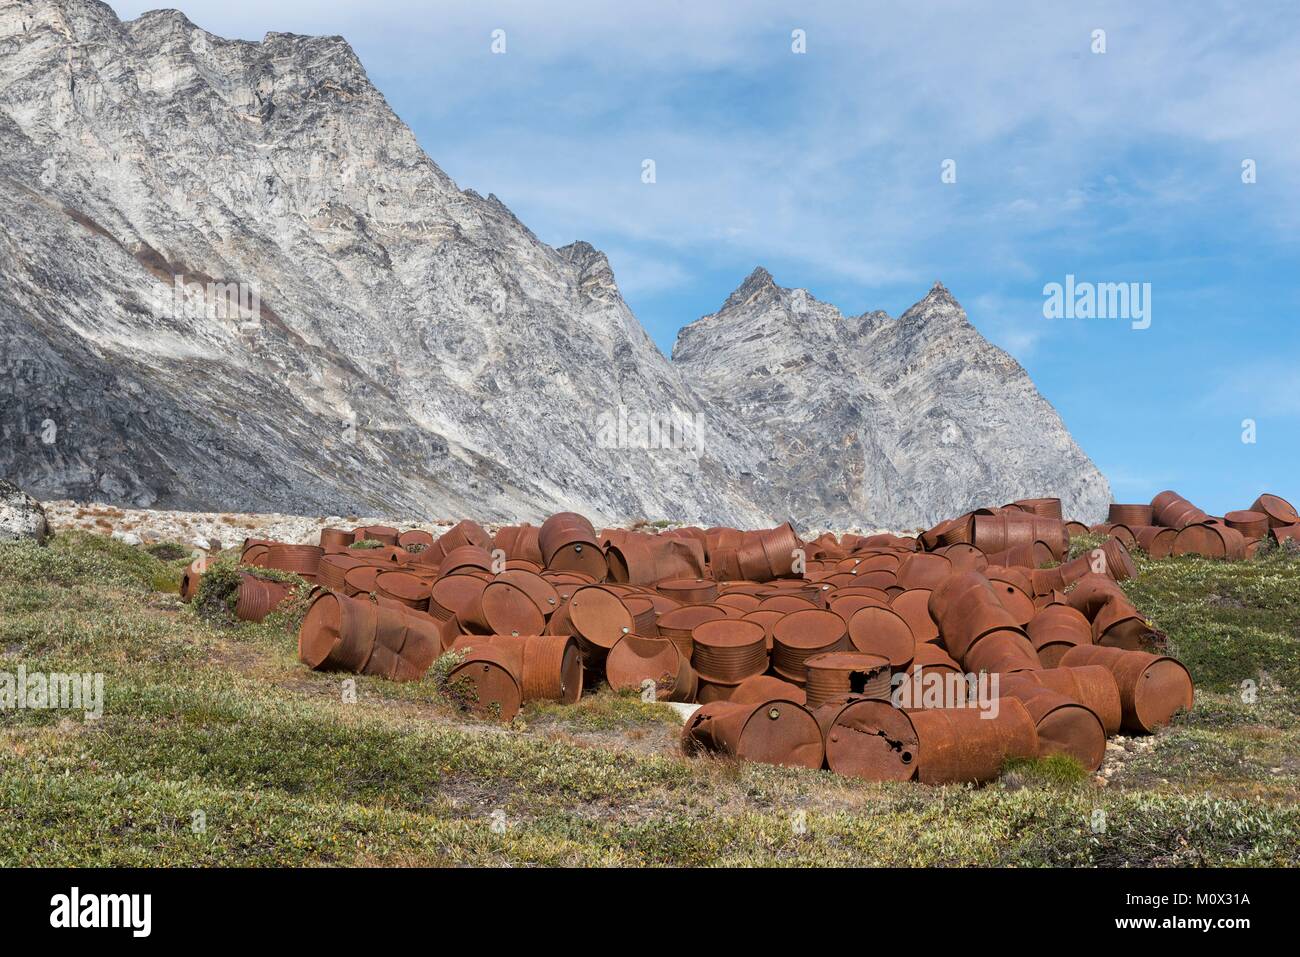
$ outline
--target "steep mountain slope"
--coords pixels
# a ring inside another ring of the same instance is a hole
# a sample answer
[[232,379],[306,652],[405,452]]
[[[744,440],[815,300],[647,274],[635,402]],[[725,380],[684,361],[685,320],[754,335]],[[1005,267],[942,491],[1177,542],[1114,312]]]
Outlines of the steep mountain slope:
[[851,514],[867,524],[922,526],[981,504],[998,504],[1014,498],[1045,494],[1061,495],[1068,515],[1098,520],[1111,498],[1108,483],[1075,444],[1056,413],[1015,360],[983,339],[945,288],[940,284],[896,320],[878,311],[850,318],[801,289],[781,289],[762,268],[755,270],[717,312],[681,329],[672,357],[711,404],[768,436],[767,458],[758,471],[764,485],[780,491],[773,507],[816,524],[835,525]]
[[[260,44],[214,37],[171,10],[124,22],[95,0],[0,0],[0,474],[37,494],[145,506],[532,519],[561,508],[581,509],[597,521],[641,516],[754,525],[791,517],[799,522],[900,525],[1022,492],[1065,494],[1083,515],[1107,498],[1102,481],[1018,366],[962,322],[847,320],[810,298],[796,321],[778,300],[793,295],[752,278],[723,311],[684,330],[675,365],[659,352],[623,301],[605,256],[582,241],[556,250],[539,241],[498,199],[455,187],[391,110],[342,38],[268,34]],[[703,447],[653,449],[609,426],[623,408],[633,416],[684,414],[704,436]],[[936,443],[930,423],[950,419],[958,437]],[[770,340],[751,339],[751,320],[769,327]],[[248,309],[229,311],[232,294]]]
[[[271,34],[261,43],[226,41],[203,32],[175,11],[154,12],[122,24],[107,6],[85,0],[36,0],[0,5],[0,327],[6,375],[16,377],[23,394],[4,397],[7,436],[0,469],[36,491],[180,506],[386,511],[437,508],[492,517],[533,516],[571,505],[602,515],[675,513],[703,520],[759,520],[733,473],[744,455],[720,435],[700,458],[678,452],[599,448],[599,417],[621,404],[636,410],[700,412],[697,401],[622,302],[603,256],[584,243],[556,250],[538,241],[496,198],[459,190],[426,155],[376,90],[344,40]],[[176,308],[171,289],[181,283],[242,283],[259,294],[260,323],[213,319],[218,309]],[[57,441],[41,441],[39,423],[54,422]]]

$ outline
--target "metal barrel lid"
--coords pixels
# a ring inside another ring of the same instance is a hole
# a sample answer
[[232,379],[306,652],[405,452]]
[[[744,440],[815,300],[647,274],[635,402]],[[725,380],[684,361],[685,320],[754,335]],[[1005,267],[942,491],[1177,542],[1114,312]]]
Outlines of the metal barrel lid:
[[480,596],[480,604],[483,619],[494,634],[519,636],[526,635],[541,635],[546,624],[546,617],[532,596],[522,588],[498,577],[487,583]]
[[755,704],[720,701],[704,705],[689,719],[683,731],[683,743],[689,754],[699,748],[730,754],[745,760],[771,764],[821,769],[824,757],[824,749],[820,726],[807,709],[793,701],[775,699]]
[[832,612],[818,609],[809,609],[788,614],[772,626],[773,643],[772,662],[774,669],[781,678],[802,685],[806,679],[804,661],[812,655],[824,651],[847,650],[849,646],[848,629],[843,620]]
[[432,546],[435,541],[433,534],[427,530],[419,529],[410,529],[400,533],[398,537],[397,544],[401,547],[405,548],[415,545],[422,545],[426,547]]
[[915,777],[919,763],[920,745],[911,720],[908,715],[885,701],[860,699],[828,703],[817,709],[815,715],[823,731],[826,762],[830,770],[838,774],[876,781],[909,781]]
[[623,636],[632,633],[634,622],[633,617],[617,594],[599,585],[588,585],[575,590],[567,606],[567,613],[577,636],[583,641],[607,652]]
[[889,595],[881,591],[881,598],[863,594],[853,594],[838,596],[830,601],[828,609],[839,616],[847,624],[858,610],[865,607],[890,607]]
[[896,611],[888,607],[869,606],[857,610],[847,625],[849,642],[859,652],[882,656],[896,669],[905,669],[915,655],[916,639],[911,627]]
[[416,609],[427,610],[432,590],[432,583],[426,579],[405,572],[395,571],[385,571],[378,574],[375,579],[375,590],[378,595],[389,598]]
[[818,609],[818,604],[804,597],[787,594],[776,594],[761,598],[757,610],[766,610],[777,611],[783,614],[791,614],[801,611]]
[[594,582],[602,582],[608,577],[608,564],[603,551],[596,542],[571,542],[561,546],[553,552],[546,564],[548,570],[575,572],[587,576]]
[[647,680],[654,682],[656,700],[667,700],[674,691],[681,668],[682,656],[671,640],[662,638],[649,638],[634,634],[622,636],[610,651],[605,660],[605,677],[611,688],[617,691],[640,691]]
[[940,637],[938,625],[929,613],[929,600],[932,593],[930,589],[919,588],[905,590],[892,598],[889,605],[907,624],[917,643],[938,641]]
[[1000,572],[988,574],[993,592],[1004,609],[1010,614],[1017,624],[1024,626],[1034,617],[1036,611],[1031,594],[1032,586],[1027,576],[1019,576],[1023,581],[1023,585],[1019,582],[1011,569],[1005,569]]
[[937,550],[930,554],[945,558],[950,562],[952,574],[968,571],[982,571],[989,563],[990,559],[986,554],[970,543],[955,543]]
[[465,704],[469,709],[481,715],[509,722],[518,714],[522,701],[522,694],[514,663],[508,654],[490,645],[481,645],[470,652],[466,660],[449,672],[449,684],[468,682]]
[[718,587],[716,582],[702,578],[674,578],[657,582],[655,587],[662,594],[686,604],[702,603],[712,603],[718,596]]
[[828,604],[838,598],[858,596],[871,598],[888,604],[892,603],[894,597],[889,591],[871,586],[865,586],[857,584],[850,584],[832,588],[828,595]]
[[489,551],[479,546],[471,545],[464,545],[448,550],[444,555],[439,564],[439,570],[442,575],[448,575],[462,569],[475,569],[491,573],[493,567],[492,562],[492,557]]
[[713,603],[737,608],[746,613],[757,610],[762,600],[759,596],[738,592],[722,594],[712,602]]
[[1292,504],[1279,496],[1265,493],[1258,497],[1250,507],[1251,511],[1262,513],[1267,517],[1270,528],[1288,527],[1300,524],[1300,514]]
[[1008,674],[1020,671],[1041,669],[1043,665],[1030,641],[1019,630],[999,629],[981,636],[968,650],[961,660],[963,666],[968,672],[975,673],[983,672]]
[[555,586],[536,571],[520,568],[508,568],[495,576],[494,581],[505,582],[518,588],[526,593],[545,617],[549,618],[560,607],[559,593]]
[[1044,668],[1055,668],[1059,663],[1060,659],[1069,648],[1081,644],[1091,644],[1093,640],[1092,627],[1087,618],[1078,610],[1066,604],[1051,604],[1038,611],[1027,627],[1028,636]]

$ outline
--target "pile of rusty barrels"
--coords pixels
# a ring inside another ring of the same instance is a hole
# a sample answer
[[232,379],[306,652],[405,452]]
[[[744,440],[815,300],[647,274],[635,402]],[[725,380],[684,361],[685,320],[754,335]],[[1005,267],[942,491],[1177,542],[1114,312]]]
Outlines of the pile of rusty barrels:
[[1154,559],[1190,555],[1231,560],[1252,558],[1266,540],[1277,546],[1287,542],[1300,543],[1300,513],[1286,500],[1271,494],[1262,494],[1246,509],[1227,511],[1223,516],[1211,516],[1174,491],[1162,491],[1148,504],[1111,504],[1107,522],[1091,527],[1091,533],[1117,538],[1130,548],[1140,548]]
[[[1010,759],[1064,754],[1095,771],[1111,735],[1151,733],[1193,703],[1193,683],[1184,665],[1158,650],[1161,638],[1119,584],[1137,573],[1129,548],[1119,535],[1069,561],[1069,539],[1091,529],[1062,519],[1059,500],[1043,497],[975,511],[913,536],[828,534],[803,542],[789,523],[756,532],[728,528],[596,529],[581,515],[561,512],[540,525],[503,526],[494,533],[465,520],[440,536],[379,526],[322,530],[318,547],[248,541],[244,563],[296,571],[314,585],[299,637],[299,658],[310,667],[414,681],[446,652],[456,652],[443,679],[472,710],[508,722],[529,699],[572,703],[602,682],[646,700],[695,704],[681,734],[684,752],[814,768],[876,780],[916,780],[932,784],[990,781]],[[1263,495],[1259,503],[1285,519],[1285,502]]]

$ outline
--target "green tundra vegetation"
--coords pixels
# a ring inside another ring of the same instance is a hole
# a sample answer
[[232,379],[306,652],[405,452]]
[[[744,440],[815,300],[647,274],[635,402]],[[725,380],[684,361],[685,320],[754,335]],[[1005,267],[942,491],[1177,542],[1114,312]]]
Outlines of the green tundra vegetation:
[[1135,555],[1142,574],[1124,586],[1197,681],[1197,707],[1154,736],[1116,738],[1099,776],[1061,759],[1016,764],[982,787],[872,783],[816,772],[680,755],[678,717],[669,709],[598,689],[573,707],[533,703],[509,727],[463,714],[447,692],[445,667],[410,685],[309,671],[296,660],[295,606],[259,624],[235,623],[218,585],[232,573],[224,558],[203,601],[187,606],[176,595],[185,549],[135,548],[101,536],[67,532],[42,547],[26,543],[0,544],[0,673],[103,673],[103,716],[34,708],[0,710],[0,865],[959,865],[1292,865],[1300,852],[1300,558],[1284,549],[1238,564],[1183,558],[1157,562]]

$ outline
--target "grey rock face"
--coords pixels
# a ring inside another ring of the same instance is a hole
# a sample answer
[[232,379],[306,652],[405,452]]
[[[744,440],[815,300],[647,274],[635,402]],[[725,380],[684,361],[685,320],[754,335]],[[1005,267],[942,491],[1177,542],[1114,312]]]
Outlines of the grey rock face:
[[30,539],[43,544],[49,535],[49,528],[45,512],[41,504],[9,481],[0,479],[0,541],[10,541]]
[[1071,438],[1060,419],[1015,360],[983,339],[945,288],[937,283],[927,296],[895,320],[880,311],[848,318],[803,290],[780,288],[762,268],[755,270],[718,311],[681,330],[672,357],[711,404],[750,424],[769,441],[760,479],[777,496],[778,509],[815,525],[834,527],[850,520],[889,527],[924,527],[977,506],[1042,495],[1060,496],[1066,515],[1099,522],[1110,500],[1109,484]]
[[[1018,420],[1004,437],[990,421],[977,463],[987,474],[951,490],[939,483],[945,463],[966,458],[932,454],[919,425],[899,418],[923,406],[972,424],[953,404],[967,400],[989,409],[987,392],[1017,393],[1055,428],[1050,442],[1086,463],[1018,366],[968,330],[973,366],[921,334],[891,341],[894,367],[910,369],[907,347],[937,353],[930,366],[954,383],[934,402],[923,396],[933,377],[907,374],[911,401],[876,393],[888,370],[862,382],[797,382],[805,346],[788,333],[775,342],[718,343],[752,381],[729,395],[718,359],[701,356],[703,320],[682,334],[680,365],[664,358],[624,303],[604,255],[581,241],[557,250],[541,243],[497,198],[461,190],[425,155],[341,38],[268,34],[261,43],[223,40],[197,28],[177,11],[154,11],[128,23],[94,0],[0,0],[0,469],[41,495],[156,507],[531,519],[572,507],[600,522],[639,516],[752,525],[793,517],[805,506],[848,523],[910,519],[999,486],[1017,464],[1031,463],[1016,487],[1045,494],[1076,479],[1066,466],[1031,461],[1042,443],[1026,437],[1033,420]],[[635,417],[688,420],[706,441],[649,448]],[[841,400],[852,402],[861,455],[815,443],[848,441],[821,421],[842,416]]]

